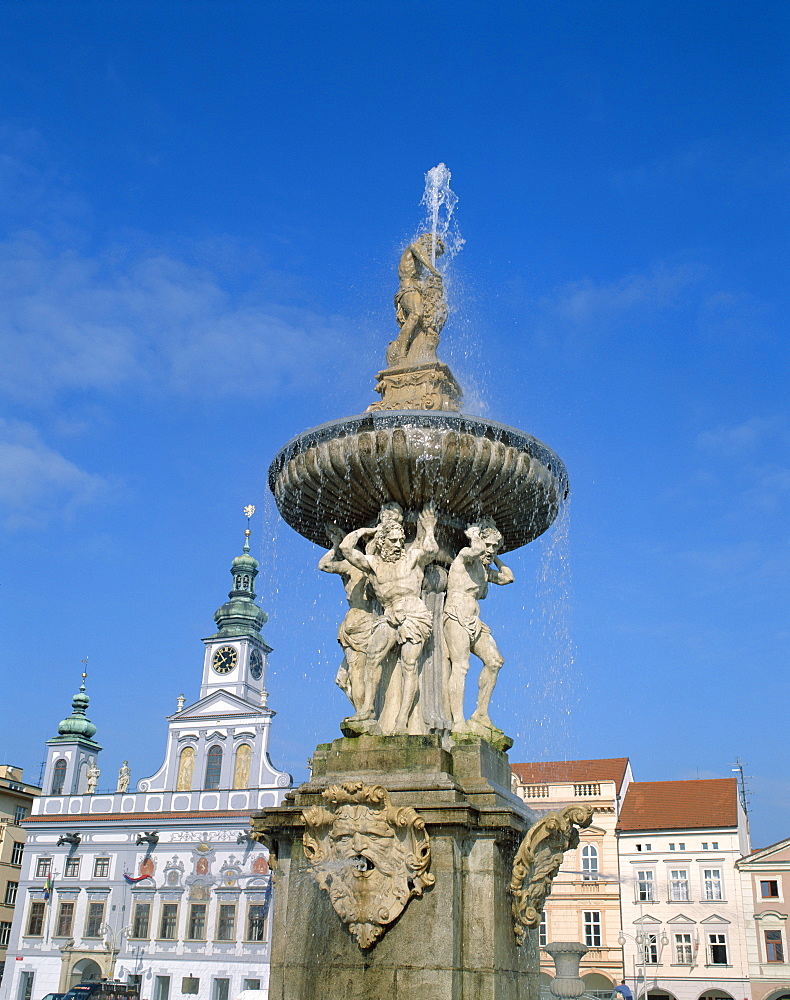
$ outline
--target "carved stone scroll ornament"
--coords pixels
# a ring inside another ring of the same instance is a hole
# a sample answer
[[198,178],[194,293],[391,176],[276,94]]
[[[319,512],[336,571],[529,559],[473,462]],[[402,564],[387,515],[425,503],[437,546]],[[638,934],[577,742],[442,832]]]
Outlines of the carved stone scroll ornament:
[[302,812],[306,825],[303,843],[311,874],[321,888],[327,892],[333,906],[361,949],[371,948],[405,908],[413,896],[421,896],[424,889],[433,885],[435,878],[429,871],[431,857],[430,844],[424,821],[412,807],[394,807],[386,789],[357,782],[331,786],[322,793],[327,806],[313,806]]
[[593,813],[590,805],[571,805],[558,812],[550,812],[530,828],[520,845],[513,864],[510,890],[512,895],[512,911],[514,919],[514,930],[518,945],[523,945],[527,930],[539,926],[546,898],[550,894],[553,881],[562,863],[566,851],[577,847],[579,843],[578,828],[590,827]]

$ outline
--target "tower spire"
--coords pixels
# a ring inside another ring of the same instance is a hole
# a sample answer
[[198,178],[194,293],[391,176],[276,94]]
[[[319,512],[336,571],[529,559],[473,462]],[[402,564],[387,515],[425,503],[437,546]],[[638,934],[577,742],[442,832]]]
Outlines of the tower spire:
[[214,615],[214,619],[220,630],[212,638],[248,637],[259,636],[262,627],[269,616],[254,602],[255,597],[254,582],[258,572],[259,562],[250,555],[251,518],[255,511],[254,505],[248,505],[242,510],[247,519],[247,527],[244,532],[245,538],[242,555],[236,557],[232,562],[230,570],[233,580],[232,588],[228,595],[230,600],[222,605]]
[[96,732],[96,727],[87,717],[86,712],[90,699],[86,692],[87,666],[87,657],[82,662],[86,665],[81,674],[81,682],[79,690],[72,700],[72,714],[61,721],[58,727],[58,736],[68,739],[75,738],[92,739]]

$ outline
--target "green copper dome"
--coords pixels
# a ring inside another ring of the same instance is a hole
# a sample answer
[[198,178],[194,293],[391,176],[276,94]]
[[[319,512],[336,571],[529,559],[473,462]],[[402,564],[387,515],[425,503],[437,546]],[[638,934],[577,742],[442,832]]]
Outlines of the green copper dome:
[[96,732],[96,726],[86,717],[86,711],[89,704],[89,697],[85,692],[85,674],[79,690],[72,700],[72,714],[60,722],[58,729],[59,737],[91,739]]
[[233,580],[233,586],[228,595],[230,600],[221,606],[214,615],[214,619],[220,630],[212,638],[227,638],[259,635],[262,627],[269,617],[255,602],[254,582],[258,572],[259,562],[250,555],[249,537],[251,533],[249,527],[245,531],[245,542],[242,555],[238,556],[233,560],[230,570]]

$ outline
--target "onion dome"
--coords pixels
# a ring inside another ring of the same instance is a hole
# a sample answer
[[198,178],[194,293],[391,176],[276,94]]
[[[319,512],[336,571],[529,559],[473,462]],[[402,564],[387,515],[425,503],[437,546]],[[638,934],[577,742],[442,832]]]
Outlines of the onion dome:
[[90,700],[85,690],[85,679],[87,674],[83,673],[79,691],[72,700],[72,714],[60,722],[58,728],[59,737],[91,740],[96,732],[96,726],[86,717],[86,711]]
[[248,518],[248,526],[245,532],[245,541],[242,554],[233,559],[230,570],[233,580],[232,588],[228,595],[230,599],[214,613],[214,619],[220,630],[210,638],[249,637],[259,636],[262,627],[269,617],[264,610],[254,603],[255,597],[254,582],[258,572],[259,563],[250,553],[249,541],[251,533],[249,526],[249,519],[254,511],[254,507],[244,508]]

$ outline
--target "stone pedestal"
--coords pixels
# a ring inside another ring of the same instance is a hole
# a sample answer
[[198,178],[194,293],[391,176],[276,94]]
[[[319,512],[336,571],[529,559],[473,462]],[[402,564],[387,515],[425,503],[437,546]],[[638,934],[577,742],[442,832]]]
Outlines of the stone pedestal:
[[[288,795],[280,807],[265,810],[252,818],[254,832],[271,847],[275,883],[269,1000],[516,1000],[539,1000],[539,969],[536,933],[529,934],[523,947],[516,947],[509,889],[513,859],[525,832],[538,817],[510,791],[510,769],[506,754],[475,738],[443,745],[439,735],[342,738],[318,747],[313,758],[313,778]],[[410,900],[373,945],[361,948],[310,871],[303,840],[307,824],[303,811],[327,805],[323,793],[331,786],[355,784],[384,787],[394,807],[412,807],[424,822],[430,845],[430,873],[436,881]]]
[[393,366],[379,372],[375,391],[381,394],[381,400],[368,406],[368,411],[413,409],[433,411],[460,411],[463,396],[461,388],[447,365],[437,361],[420,364]]

